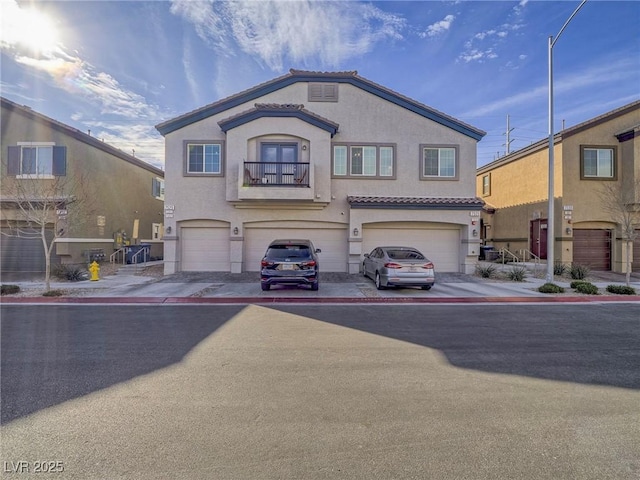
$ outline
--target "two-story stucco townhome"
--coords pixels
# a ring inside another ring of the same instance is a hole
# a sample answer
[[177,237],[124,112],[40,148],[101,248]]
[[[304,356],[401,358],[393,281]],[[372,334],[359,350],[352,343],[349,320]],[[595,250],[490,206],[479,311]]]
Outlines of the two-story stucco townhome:
[[[629,213],[627,217],[632,225],[634,213],[638,214],[640,175],[640,101],[636,101],[557,133],[554,139],[554,261],[566,264],[577,264],[589,266],[595,270],[611,270],[626,274],[627,243],[620,220],[606,206],[602,193],[611,192],[625,203]],[[479,168],[477,172],[477,193],[486,203],[482,216],[482,239],[496,249],[505,248],[517,255],[526,254],[526,250],[543,259],[547,258],[548,176],[548,139],[544,139]],[[632,261],[632,269],[640,269],[640,238],[636,238],[630,257]],[[640,217],[636,217],[636,228],[640,230]]]
[[0,244],[1,258],[0,269],[3,279],[41,276],[45,271],[46,263],[40,229],[44,225],[47,241],[55,241],[51,256],[52,263],[87,265],[91,259],[109,260],[111,255],[126,243],[149,243],[152,257],[162,257],[163,186],[164,171],[120,150],[95,137],[39,113],[30,108],[0,97],[1,115],[1,146]]
[[378,245],[412,245],[422,250],[442,272],[471,272],[479,254],[479,219],[483,202],[475,196],[476,149],[484,132],[371,81],[353,72],[323,73],[293,70],[284,75],[156,126],[165,139],[166,152],[165,233],[165,274],[181,271],[225,271],[234,273],[257,271],[269,241],[281,238],[308,238],[320,249],[321,271],[358,273],[364,254]]

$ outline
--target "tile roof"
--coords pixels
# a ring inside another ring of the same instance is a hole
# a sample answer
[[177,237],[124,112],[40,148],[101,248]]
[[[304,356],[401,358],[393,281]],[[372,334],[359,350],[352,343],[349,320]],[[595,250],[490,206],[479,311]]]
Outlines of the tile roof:
[[478,141],[487,133],[417,101],[396,92],[358,75],[356,71],[330,72],[316,72],[291,69],[289,73],[258,85],[185,114],[156,125],[156,129],[163,135],[167,134],[194,123],[232,108],[251,101],[278,90],[299,82],[334,82],[350,84],[381,98],[470,137]]
[[426,208],[441,208],[464,209],[470,209],[477,210],[483,207],[484,201],[476,197],[406,197],[384,196],[348,196],[347,199],[350,205],[355,208],[378,207]]
[[325,130],[329,132],[332,137],[338,132],[339,125],[332,121],[305,109],[303,104],[276,104],[272,103],[268,104],[256,103],[253,108],[244,111],[218,122],[218,124],[225,134],[228,130],[259,118],[266,117],[291,117],[298,118]]
[[20,105],[4,97],[0,97],[0,103],[2,108],[12,112],[16,112],[33,121],[41,122],[47,125],[54,130],[61,132],[85,144],[119,158],[127,162],[145,169],[159,176],[164,177],[164,171],[148,162],[144,161],[125,152],[99,139],[68,125],[39,113],[24,105]]

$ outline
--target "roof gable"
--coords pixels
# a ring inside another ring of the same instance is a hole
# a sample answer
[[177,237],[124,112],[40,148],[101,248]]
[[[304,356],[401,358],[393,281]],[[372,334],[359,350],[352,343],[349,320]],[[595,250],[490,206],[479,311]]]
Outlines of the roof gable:
[[419,115],[479,141],[487,133],[483,131],[382,86],[360,76],[355,71],[347,72],[318,72],[304,71],[291,69],[288,74],[256,86],[237,94],[157,125],[156,128],[163,136],[189,125],[237,106],[257,99],[268,94],[299,82],[317,82],[347,83],[370,93]]
[[254,108],[220,121],[218,123],[224,133],[229,130],[257,119],[266,117],[270,118],[279,117],[297,118],[329,132],[332,137],[338,132],[338,124],[306,110],[303,105],[287,104],[255,104]]
[[54,130],[61,132],[78,141],[132,164],[145,169],[159,176],[164,177],[164,171],[147,162],[143,161],[138,158],[128,154],[121,150],[77,129],[39,113],[26,106],[20,105],[0,96],[0,103],[2,108],[8,111],[17,113],[30,120],[35,122],[39,122]]

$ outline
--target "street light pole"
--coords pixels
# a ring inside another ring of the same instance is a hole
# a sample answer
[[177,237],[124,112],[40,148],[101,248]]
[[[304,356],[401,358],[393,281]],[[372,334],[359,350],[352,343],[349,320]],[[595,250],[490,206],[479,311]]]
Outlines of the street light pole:
[[547,269],[546,282],[553,282],[554,278],[554,247],[555,238],[554,225],[555,221],[554,198],[554,116],[553,89],[553,47],[569,23],[588,0],[583,0],[580,4],[567,20],[555,37],[549,35],[548,48],[548,129],[549,133],[548,146],[548,203],[547,226]]

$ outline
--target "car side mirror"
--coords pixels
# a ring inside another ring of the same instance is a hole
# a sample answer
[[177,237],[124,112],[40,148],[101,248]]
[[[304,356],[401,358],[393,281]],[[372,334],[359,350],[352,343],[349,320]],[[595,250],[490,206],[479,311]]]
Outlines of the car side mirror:
[[317,248],[315,251],[315,253],[321,253],[321,249]]
[[369,258],[370,256],[370,254],[369,253],[365,253],[364,256],[365,258]]

